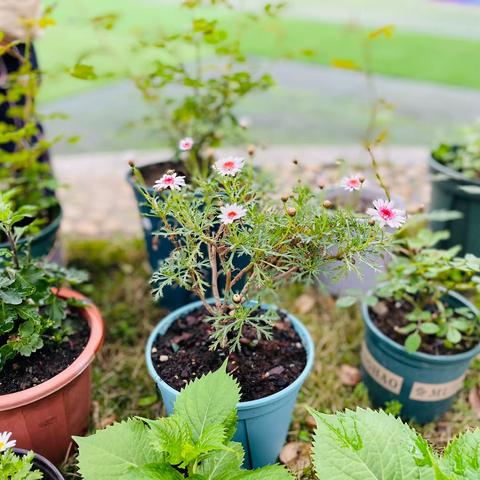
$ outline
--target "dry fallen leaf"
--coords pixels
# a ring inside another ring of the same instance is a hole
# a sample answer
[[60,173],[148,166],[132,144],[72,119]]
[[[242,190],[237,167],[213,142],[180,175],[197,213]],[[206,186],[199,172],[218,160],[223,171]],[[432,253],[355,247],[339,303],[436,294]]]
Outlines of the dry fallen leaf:
[[345,364],[341,366],[339,376],[340,376],[340,380],[343,385],[350,386],[356,386],[361,380],[361,373],[359,369],[349,365]]
[[311,444],[297,441],[288,443],[284,446],[279,456],[281,463],[287,466],[292,473],[299,474],[303,472],[310,464]]
[[101,420],[98,429],[103,429],[109,426],[114,424],[117,420],[117,419],[115,415],[111,415]]
[[296,311],[301,314],[306,314],[312,311],[315,306],[316,302],[316,298],[312,295],[308,294],[302,294],[295,302],[294,306]]
[[476,416],[477,419],[480,419],[480,390],[478,386],[475,386],[470,390],[468,400],[469,398],[469,403]]
[[316,428],[317,424],[317,423],[314,417],[310,415],[309,414],[306,418],[305,422],[308,428],[312,429],[312,430]]

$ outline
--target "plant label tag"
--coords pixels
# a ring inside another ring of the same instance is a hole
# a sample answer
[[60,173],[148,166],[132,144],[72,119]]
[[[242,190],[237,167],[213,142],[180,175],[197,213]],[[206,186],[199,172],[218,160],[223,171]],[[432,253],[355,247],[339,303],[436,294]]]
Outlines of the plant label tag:
[[377,383],[387,390],[398,395],[400,393],[404,379],[382,366],[371,354],[365,342],[362,344],[361,357],[362,364],[365,370]]
[[435,401],[440,401],[454,396],[463,386],[465,374],[460,377],[452,381],[440,384],[431,384],[418,382],[414,382],[409,398],[412,400],[428,402]]

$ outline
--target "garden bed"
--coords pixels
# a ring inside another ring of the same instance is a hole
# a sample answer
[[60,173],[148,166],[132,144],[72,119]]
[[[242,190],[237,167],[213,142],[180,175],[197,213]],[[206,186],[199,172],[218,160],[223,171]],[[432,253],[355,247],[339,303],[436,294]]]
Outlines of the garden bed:
[[[165,313],[153,306],[148,284],[149,273],[142,242],[134,240],[112,242],[91,240],[87,241],[71,241],[67,243],[68,257],[72,266],[89,270],[92,284],[82,287],[81,291],[89,296],[101,309],[106,323],[107,335],[104,348],[95,364],[93,394],[94,405],[90,428],[91,432],[122,419],[135,415],[153,419],[162,414],[162,406],[157,396],[156,389],[148,374],[144,359],[145,343],[152,329]],[[345,365],[358,366],[363,327],[359,313],[354,310],[336,310],[332,299],[293,289],[282,295],[282,307],[287,308],[300,317],[306,324],[314,339],[316,346],[315,366],[300,395],[289,437],[291,441],[310,442],[313,425],[305,409],[305,404],[326,413],[357,406],[370,406],[363,384],[349,387],[348,369]],[[440,449],[457,433],[472,425],[478,424],[478,420],[468,401],[469,389],[480,381],[480,361],[476,360],[468,375],[464,388],[451,411],[437,422],[418,428],[430,441]],[[74,457],[62,469],[68,480],[76,479]],[[301,479],[309,480],[314,478],[307,467]],[[391,410],[395,411],[395,405],[391,405]]]

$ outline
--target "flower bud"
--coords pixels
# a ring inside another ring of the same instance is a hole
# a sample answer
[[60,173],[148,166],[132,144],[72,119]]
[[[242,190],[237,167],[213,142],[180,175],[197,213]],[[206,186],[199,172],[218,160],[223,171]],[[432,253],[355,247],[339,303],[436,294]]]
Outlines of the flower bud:
[[205,153],[207,158],[210,159],[211,159],[215,158],[215,150],[212,148],[210,147],[206,149]]
[[248,155],[251,156],[255,155],[256,151],[256,150],[255,146],[251,144],[251,145],[248,146],[247,151]]
[[286,194],[281,196],[281,201],[285,203],[289,200],[290,196]]
[[318,188],[322,190],[325,188],[325,182],[323,180],[319,180],[317,183]]
[[371,225],[371,226],[375,225],[375,220],[372,218],[371,217],[368,221],[369,225]]
[[287,213],[290,217],[294,217],[295,216],[297,212],[296,208],[292,207],[288,207],[287,209]]
[[235,304],[239,304],[243,302],[243,297],[242,295],[237,293],[238,294],[234,294],[232,299]]
[[358,177],[360,182],[363,184],[366,180],[366,178],[362,175],[361,175]]
[[292,161],[294,165],[298,165],[299,164],[299,160],[297,159],[293,159],[293,161]]
[[130,159],[129,161],[128,159],[128,164],[131,168],[135,167],[135,163],[134,160]]
[[329,200],[325,200],[323,203],[323,207],[327,209],[329,209],[333,208],[333,203]]

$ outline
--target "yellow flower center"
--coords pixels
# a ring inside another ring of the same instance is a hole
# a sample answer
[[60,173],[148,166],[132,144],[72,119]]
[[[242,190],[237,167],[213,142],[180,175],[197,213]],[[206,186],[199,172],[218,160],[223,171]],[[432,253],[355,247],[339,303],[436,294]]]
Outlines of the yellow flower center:
[[0,451],[1,451],[5,448],[6,444],[5,442],[4,444],[4,442],[0,440]]

